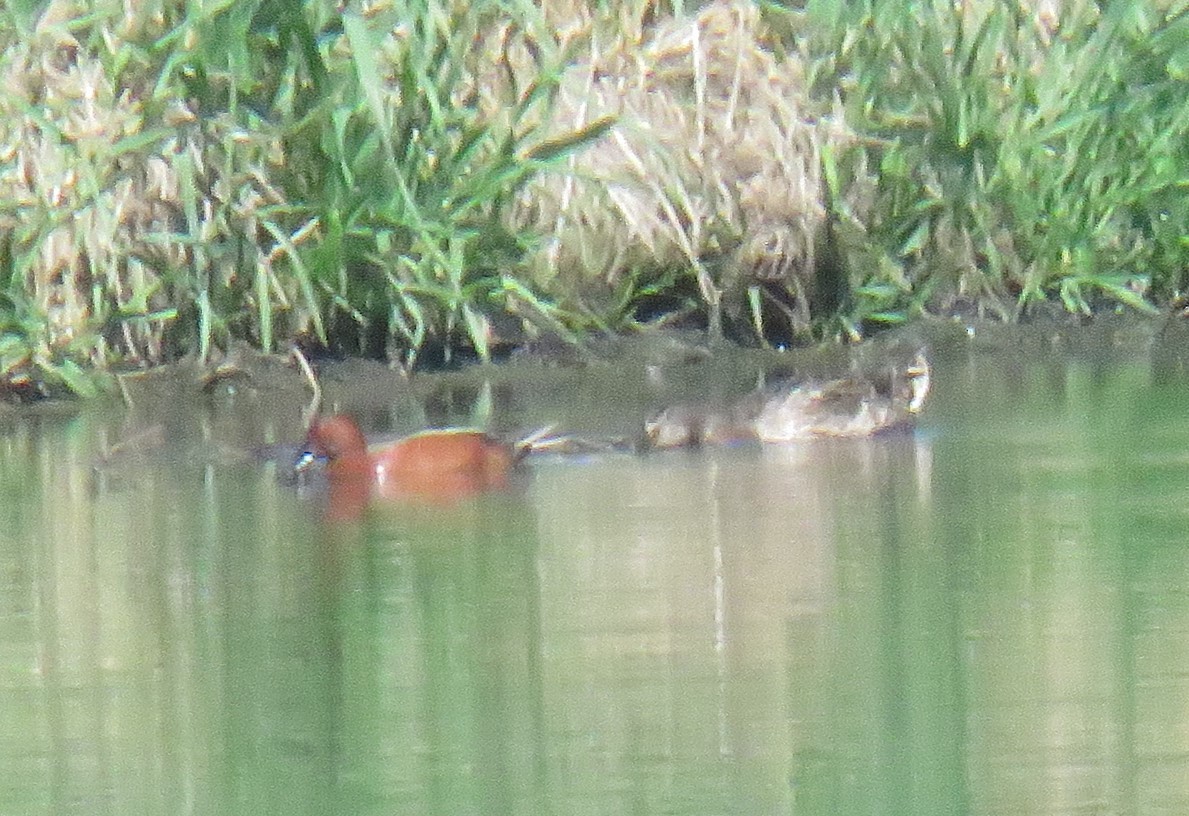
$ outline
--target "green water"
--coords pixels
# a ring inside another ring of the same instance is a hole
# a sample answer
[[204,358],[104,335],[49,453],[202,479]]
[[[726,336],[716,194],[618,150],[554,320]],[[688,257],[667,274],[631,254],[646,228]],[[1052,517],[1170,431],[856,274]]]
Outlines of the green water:
[[314,505],[278,483],[269,467],[180,454],[96,469],[113,427],[97,418],[9,418],[0,429],[0,814],[888,814],[1189,814],[1189,378],[1179,349],[1144,342],[1121,348],[1096,340],[1091,354],[1066,341],[982,349],[974,342],[937,351],[934,398],[915,436],[750,450],[534,461],[517,492],[457,508],[385,513],[365,526],[325,527]]

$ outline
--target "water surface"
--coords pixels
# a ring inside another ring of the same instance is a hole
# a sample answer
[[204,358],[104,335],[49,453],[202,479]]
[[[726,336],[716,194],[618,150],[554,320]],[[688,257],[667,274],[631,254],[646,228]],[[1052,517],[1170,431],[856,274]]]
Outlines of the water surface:
[[[385,511],[361,525],[323,525],[317,505],[278,481],[273,467],[229,455],[211,440],[292,438],[300,424],[299,400],[254,411],[256,428],[202,410],[173,420],[163,450],[124,459],[102,456],[129,427],[107,414],[8,417],[0,431],[0,814],[468,814],[1183,814],[1189,811],[1189,383],[1181,338],[1089,331],[983,341],[951,338],[935,349],[935,396],[916,434],[778,447],[534,460],[516,491],[456,507]],[[575,417],[594,402],[580,389],[573,403],[533,397],[532,411]]]

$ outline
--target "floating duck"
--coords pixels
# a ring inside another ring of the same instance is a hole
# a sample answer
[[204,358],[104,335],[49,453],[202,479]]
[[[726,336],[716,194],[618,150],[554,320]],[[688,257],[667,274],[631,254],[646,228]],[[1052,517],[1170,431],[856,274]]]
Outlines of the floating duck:
[[780,443],[823,437],[865,437],[900,428],[911,427],[926,401],[930,387],[930,369],[927,358],[921,351],[908,366],[892,369],[887,376],[878,379],[851,377],[822,381],[802,381],[779,383],[748,395],[725,411],[704,411],[691,406],[674,406],[666,409],[645,423],[644,447],[653,449],[728,444],[749,441]]
[[512,469],[528,450],[528,445],[503,442],[481,431],[469,429],[447,429],[422,431],[378,447],[370,447],[356,422],[346,415],[336,415],[316,420],[309,432],[305,451],[299,456],[296,467],[299,472],[310,469],[316,461],[325,461],[325,474],[329,484],[331,513],[337,517],[358,516],[372,499],[394,500],[411,499],[448,502],[507,487]]
[[754,422],[755,435],[763,442],[785,442],[817,437],[862,437],[911,426],[924,405],[930,389],[930,368],[924,353],[918,353],[912,363],[901,369],[893,369],[886,380],[880,381],[855,377],[832,380],[820,383],[799,383],[770,389]]

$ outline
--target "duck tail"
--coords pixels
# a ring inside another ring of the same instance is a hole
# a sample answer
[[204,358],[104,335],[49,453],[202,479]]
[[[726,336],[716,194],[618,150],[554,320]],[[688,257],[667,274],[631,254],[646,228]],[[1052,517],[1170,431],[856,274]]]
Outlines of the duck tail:
[[534,451],[548,445],[556,436],[553,426],[544,426],[528,433],[513,442],[514,459],[517,463]]
[[912,362],[905,371],[908,380],[909,392],[909,400],[906,408],[910,414],[919,414],[931,391],[931,368],[927,354],[924,349],[920,349]]
[[516,462],[532,453],[579,454],[604,453],[634,449],[635,442],[618,438],[593,438],[570,433],[556,433],[554,426],[545,426],[522,437],[512,444]]

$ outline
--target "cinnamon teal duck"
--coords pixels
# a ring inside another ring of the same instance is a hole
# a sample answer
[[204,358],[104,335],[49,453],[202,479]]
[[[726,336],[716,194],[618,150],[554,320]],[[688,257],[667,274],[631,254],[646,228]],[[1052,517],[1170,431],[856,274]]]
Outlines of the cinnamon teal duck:
[[506,487],[512,470],[527,450],[526,446],[503,442],[477,430],[463,429],[426,430],[377,447],[371,447],[355,421],[347,415],[334,415],[317,420],[309,431],[305,450],[295,467],[299,472],[319,461],[324,464],[333,504],[349,511],[340,515],[351,515],[372,500],[416,499],[447,502]]

